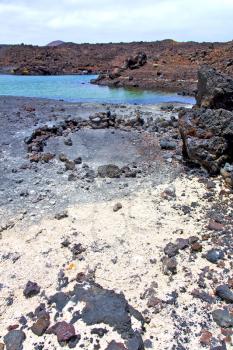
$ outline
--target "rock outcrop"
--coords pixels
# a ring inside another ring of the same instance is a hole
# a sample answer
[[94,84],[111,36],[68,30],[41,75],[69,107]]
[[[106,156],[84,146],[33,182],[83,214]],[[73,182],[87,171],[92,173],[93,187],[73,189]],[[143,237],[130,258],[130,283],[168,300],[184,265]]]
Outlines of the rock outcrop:
[[143,52],[139,52],[138,54],[133,57],[132,56],[126,59],[124,64],[122,68],[125,69],[136,69],[141,67],[147,63],[147,55]]
[[215,109],[219,109],[221,108],[232,111],[233,109],[233,79],[229,77],[223,75],[219,73],[214,69],[206,66],[199,70],[198,75],[198,91],[196,96],[197,104],[200,107],[210,108]]
[[190,110],[182,111],[179,116],[179,128],[183,142],[183,154],[192,161],[202,166],[212,174],[217,174],[221,172],[226,179],[228,185],[233,186],[233,173],[231,164],[233,163],[233,79],[220,74],[211,68],[203,67],[198,74],[199,79],[198,84],[197,101],[197,105]]

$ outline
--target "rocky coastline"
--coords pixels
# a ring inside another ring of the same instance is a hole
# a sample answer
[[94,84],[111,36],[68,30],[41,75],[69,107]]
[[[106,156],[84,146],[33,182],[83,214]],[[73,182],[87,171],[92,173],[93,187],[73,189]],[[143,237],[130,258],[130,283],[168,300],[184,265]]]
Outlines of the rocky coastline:
[[[50,350],[79,348],[87,350],[143,350],[147,349],[188,350],[194,349],[227,350],[233,346],[233,278],[232,274],[233,206],[232,176],[233,96],[232,79],[204,66],[198,73],[197,105],[167,104],[146,106],[74,103],[30,98],[0,97],[0,128],[1,138],[0,161],[0,215],[1,268],[0,291],[0,350]],[[128,61],[122,73],[135,66],[145,67],[147,58],[142,54],[135,59]]]
[[164,41],[146,42],[118,43],[100,44],[85,44],[61,43],[57,46],[49,46],[41,47],[29,45],[6,45],[0,46],[0,72],[5,74],[28,75],[96,74],[100,76],[94,83],[115,87],[137,87],[141,89],[155,89],[194,95],[197,88],[197,73],[199,68],[203,65],[208,65],[225,74],[233,75],[233,42],[220,43],[177,42],[173,40],[162,40]]

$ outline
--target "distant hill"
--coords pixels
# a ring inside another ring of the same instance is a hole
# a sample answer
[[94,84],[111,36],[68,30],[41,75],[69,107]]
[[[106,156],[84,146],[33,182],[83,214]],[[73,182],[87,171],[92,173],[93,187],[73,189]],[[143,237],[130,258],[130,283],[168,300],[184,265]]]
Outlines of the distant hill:
[[55,40],[57,41],[53,41],[47,44],[46,46],[51,47],[59,46],[65,43],[66,42],[64,42],[60,40]]

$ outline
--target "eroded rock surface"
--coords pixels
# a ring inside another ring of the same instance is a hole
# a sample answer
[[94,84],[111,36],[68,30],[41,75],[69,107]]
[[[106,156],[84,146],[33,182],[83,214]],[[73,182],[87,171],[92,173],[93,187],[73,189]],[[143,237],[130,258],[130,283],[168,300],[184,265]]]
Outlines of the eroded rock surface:
[[232,170],[230,165],[226,167],[226,164],[232,164],[233,160],[233,80],[219,74],[215,70],[205,67],[199,71],[199,77],[197,99],[197,105],[190,110],[181,112],[179,118],[179,127],[183,142],[183,152],[190,160],[200,165],[206,169],[212,174],[219,174],[221,172],[227,180],[228,185],[232,185]]

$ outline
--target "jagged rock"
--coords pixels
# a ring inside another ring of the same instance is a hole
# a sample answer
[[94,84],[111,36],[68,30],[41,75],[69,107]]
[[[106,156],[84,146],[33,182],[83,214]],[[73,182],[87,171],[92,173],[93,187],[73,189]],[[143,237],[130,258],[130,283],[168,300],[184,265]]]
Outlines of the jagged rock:
[[233,113],[229,111],[221,109],[217,110],[193,109],[191,111],[181,112],[179,116],[179,128],[183,142],[183,151],[184,155],[194,162],[197,163],[205,168],[212,174],[217,174],[226,162],[233,162]]
[[177,245],[170,242],[170,243],[167,244],[164,249],[164,252],[169,258],[173,257],[177,255],[179,251],[179,247]]
[[75,329],[73,325],[64,321],[60,322],[58,322],[46,332],[54,334],[58,337],[57,338],[58,342],[66,342],[70,340],[71,338],[75,337]]
[[33,324],[31,328],[32,332],[38,336],[39,336],[43,335],[49,326],[50,324],[50,317],[48,313],[45,313],[45,314],[38,318],[38,320]]
[[29,298],[38,294],[39,294],[40,290],[40,288],[37,283],[29,281],[28,281],[24,289],[23,293],[26,298]]
[[196,97],[198,107],[204,107],[216,109],[220,109],[221,108],[232,111],[233,109],[233,79],[229,77],[223,75],[219,73],[213,68],[207,67],[209,66],[204,66],[199,70],[198,75],[198,91]]
[[23,348],[23,343],[26,337],[24,332],[20,330],[13,330],[9,332],[4,336],[4,341],[6,346],[6,350],[22,350]]
[[199,79],[198,82],[197,105],[192,108],[192,110],[181,111],[179,115],[179,128],[183,143],[183,154],[192,161],[200,165],[206,169],[212,174],[217,174],[223,171],[226,176],[228,184],[232,185],[232,172],[225,171],[224,166],[228,161],[229,165],[233,162],[233,80],[225,77],[218,73],[213,69],[204,67],[200,70],[198,75]]

